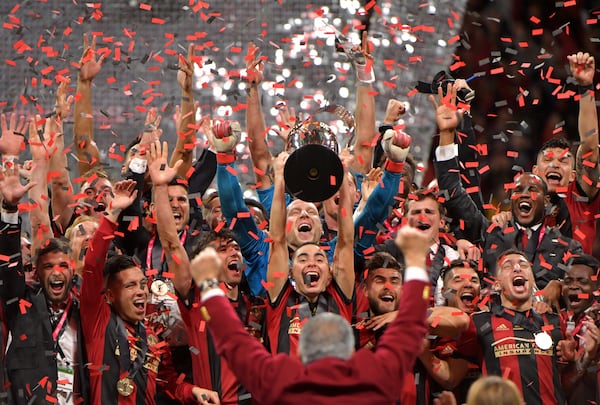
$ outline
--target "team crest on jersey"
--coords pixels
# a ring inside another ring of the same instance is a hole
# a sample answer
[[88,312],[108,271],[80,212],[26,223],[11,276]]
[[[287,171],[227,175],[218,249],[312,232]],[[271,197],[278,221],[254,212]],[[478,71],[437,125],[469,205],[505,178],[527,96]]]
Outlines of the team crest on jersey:
[[290,335],[300,335],[301,331],[301,324],[300,319],[297,315],[289,322],[288,333]]

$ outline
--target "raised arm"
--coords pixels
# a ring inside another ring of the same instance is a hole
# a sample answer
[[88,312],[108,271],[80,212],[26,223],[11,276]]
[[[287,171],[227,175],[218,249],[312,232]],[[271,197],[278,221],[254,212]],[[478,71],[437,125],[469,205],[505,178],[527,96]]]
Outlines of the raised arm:
[[181,296],[187,297],[191,286],[192,279],[190,271],[190,262],[184,247],[181,242],[178,236],[176,226],[171,207],[168,190],[168,185],[176,176],[178,167],[182,164],[182,161],[177,161],[173,167],[169,167],[167,163],[168,149],[167,143],[163,142],[162,147],[160,141],[155,141],[150,148],[150,154],[148,170],[153,183],[153,197],[155,204],[156,212],[157,230],[165,255],[170,271],[175,275],[173,281],[175,288]]
[[354,223],[356,238],[355,252],[357,256],[364,257],[364,251],[371,248],[375,240],[377,225],[383,222],[388,215],[390,207],[394,205],[394,200],[398,193],[400,183],[404,168],[405,160],[409,152],[410,145],[412,140],[411,136],[400,130],[389,129],[384,132],[381,144],[384,152],[387,157],[384,168],[381,184],[377,184],[365,204],[365,207],[357,217]]
[[25,291],[25,279],[22,267],[21,246],[20,242],[21,228],[19,219],[18,206],[20,200],[35,183],[24,185],[20,183],[18,167],[16,163],[6,162],[0,169],[0,192],[2,196],[2,202],[0,210],[0,254],[5,258],[0,264],[0,296],[9,320],[14,316],[18,316],[21,304],[20,299],[24,297]]
[[579,106],[578,127],[580,142],[576,157],[576,173],[577,183],[589,198],[594,198],[598,192],[596,185],[596,181],[600,174],[600,170],[598,166],[598,118],[595,97],[594,79],[595,71],[595,58],[587,53],[579,52],[567,57],[572,74],[576,81],[579,87]]
[[59,227],[62,235],[69,225],[73,212],[75,203],[72,183],[68,169],[67,157],[64,150],[64,143],[63,122],[70,112],[71,106],[74,100],[73,96],[67,96],[67,91],[70,84],[70,79],[66,78],[59,85],[57,89],[55,110],[54,115],[48,118],[47,126],[50,125],[50,136],[52,140],[53,146],[48,168],[48,180],[51,185],[51,206],[54,219]]
[[187,58],[179,54],[179,70],[177,74],[177,81],[181,89],[181,117],[177,131],[177,141],[170,160],[170,166],[174,166],[178,160],[182,160],[177,173],[180,177],[188,177],[187,174],[192,165],[193,153],[196,141],[195,135],[197,130],[195,116],[195,106],[192,80],[193,82],[194,64],[196,61],[196,57],[194,53],[194,44],[190,44],[188,49]]
[[[347,179],[348,173],[348,165],[345,164],[344,175],[340,189],[338,209],[338,238],[335,249],[332,269],[334,279],[347,299],[352,299],[355,285],[354,258],[354,227],[352,215],[353,206],[354,202],[352,193],[350,191]],[[344,159],[344,163],[349,163],[349,159]]]
[[137,193],[135,180],[123,180],[115,184],[113,188],[113,197],[107,210],[107,214],[100,220],[100,224],[89,245],[85,258],[80,300],[81,302],[82,324],[86,333],[91,333],[93,337],[104,331],[94,330],[102,324],[98,321],[102,312],[108,310],[103,294],[105,288],[103,271],[110,245],[114,237],[114,233],[117,228],[117,220],[122,211],[134,201]]
[[[221,203],[222,212],[228,224],[232,224],[236,239],[239,244],[247,266],[245,272],[247,280],[252,292],[256,296],[264,295],[263,283],[266,278],[266,261],[263,254],[267,249],[268,244],[265,240],[266,234],[255,222],[251,213],[244,200],[242,189],[235,171],[235,161],[234,150],[239,138],[235,131],[231,131],[231,124],[227,133],[223,133],[226,127],[217,122],[214,129],[208,125],[204,125],[204,132],[212,139],[215,146],[224,152],[218,152],[217,159],[217,186]],[[226,139],[236,142],[227,147],[223,144]]]
[[481,212],[461,184],[460,168],[458,160],[458,148],[455,142],[455,131],[459,124],[461,111],[457,106],[456,100],[457,86],[448,84],[446,96],[439,87],[437,98],[431,94],[430,99],[435,111],[436,121],[440,134],[440,143],[435,152],[434,166],[441,196],[445,199],[444,204],[448,211],[449,217],[454,220],[462,219],[464,223],[464,234],[473,237],[472,243],[478,242],[490,222]]
[[92,81],[100,71],[104,57],[104,54],[97,58],[96,51],[96,36],[93,37],[91,46],[89,45],[87,35],[83,34],[83,53],[80,62],[77,86],[77,93],[75,97],[74,114],[74,145],[77,157],[79,161],[78,165],[79,175],[81,176],[100,163],[100,153],[94,140],[93,127],[93,115],[91,98],[92,90]]
[[370,53],[369,44],[367,37],[367,32],[363,31],[361,47],[354,47],[350,54],[352,59],[352,63],[356,71],[357,77],[357,96],[355,116],[355,124],[356,138],[353,147],[356,158],[352,163],[351,168],[358,173],[366,174],[372,166],[374,144],[373,139],[377,133],[375,129],[375,92],[372,84],[375,79],[373,69],[373,59]]
[[286,235],[286,221],[287,213],[286,209],[284,176],[283,174],[285,162],[288,156],[287,152],[282,152],[275,161],[274,195],[271,210],[269,232],[271,240],[269,255],[270,254],[267,275],[267,290],[271,302],[275,302],[282,290],[288,278],[289,264],[289,256]]
[[52,125],[47,119],[44,133],[36,124],[42,118],[38,115],[30,118],[29,145],[32,157],[31,180],[34,185],[29,191],[29,198],[35,203],[30,213],[32,251],[34,252],[48,240],[54,236],[51,228],[51,224],[49,212],[49,202],[47,182],[49,162],[51,160],[50,155],[56,152],[52,135],[48,130]]
[[270,152],[266,141],[266,126],[264,118],[264,114],[260,97],[259,86],[262,82],[264,65],[260,54],[260,50],[254,43],[249,43],[248,53],[245,58],[246,64],[247,92],[246,125],[248,133],[248,140],[251,157],[255,170],[257,183],[261,189],[269,188],[272,184],[272,180],[268,175],[272,171],[273,157]]

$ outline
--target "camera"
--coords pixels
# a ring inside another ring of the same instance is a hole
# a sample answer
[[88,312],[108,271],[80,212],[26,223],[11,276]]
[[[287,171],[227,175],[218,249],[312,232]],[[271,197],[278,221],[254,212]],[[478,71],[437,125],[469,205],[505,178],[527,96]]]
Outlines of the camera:
[[[443,95],[446,96],[447,92],[447,88],[448,84],[454,83],[455,79],[444,71],[439,71],[434,77],[431,83],[419,81],[415,88],[421,93],[432,94],[438,94],[438,88],[442,88]],[[475,92],[466,88],[462,88],[457,91],[457,99],[462,102],[469,102],[474,99]]]

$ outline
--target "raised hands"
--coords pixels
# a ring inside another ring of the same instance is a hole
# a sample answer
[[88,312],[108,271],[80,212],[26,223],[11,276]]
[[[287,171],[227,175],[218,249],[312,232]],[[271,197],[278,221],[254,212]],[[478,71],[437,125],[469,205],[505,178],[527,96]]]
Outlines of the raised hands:
[[192,90],[192,86],[194,67],[195,54],[194,53],[194,44],[190,44],[188,48],[187,58],[183,57],[183,55],[179,55],[179,63],[178,65],[179,69],[177,75],[177,81],[181,88],[183,92],[190,93]]
[[7,126],[7,119],[6,114],[2,113],[0,117],[0,122],[2,133],[0,140],[0,153],[5,156],[19,156],[24,139],[24,132],[28,126],[24,115],[19,116],[17,121],[17,114],[12,112]]
[[123,180],[116,183],[113,188],[113,196],[109,208],[109,213],[114,210],[120,211],[128,207],[134,202],[137,195],[136,182],[133,180]]
[[412,138],[407,134],[401,130],[387,129],[382,138],[381,145],[387,156],[391,160],[395,162],[404,162],[408,154]]
[[363,30],[361,44],[360,46],[354,46],[350,49],[344,49],[345,52],[354,66],[359,82],[367,84],[373,83],[375,81],[375,77],[373,67],[373,58],[370,52],[370,45],[368,41],[368,33]]
[[246,79],[250,85],[255,87],[262,82],[264,78],[263,74],[264,66],[260,52],[260,50],[254,43],[250,42],[248,48],[248,52],[245,58],[246,66]]
[[51,159],[50,145],[54,144],[52,137],[52,134],[46,133],[49,131],[43,131],[41,126],[37,125],[41,122],[41,115],[36,115],[35,117],[31,117],[29,121],[29,146],[33,162],[46,162]]
[[87,34],[83,34],[83,52],[80,60],[79,81],[87,82],[91,82],[96,76],[100,72],[105,55],[104,54],[97,58],[97,54],[96,47],[97,37],[93,35],[91,47],[89,43]]
[[148,171],[154,186],[162,186],[167,185],[176,177],[178,167],[182,164],[182,160],[178,160],[173,167],[170,167],[168,163],[168,147],[167,142],[163,142],[161,147],[161,142],[157,140],[150,145],[148,164]]
[[24,185],[20,183],[19,168],[17,163],[10,162],[6,162],[1,170],[0,177],[0,193],[2,194],[3,200],[8,206],[16,206],[20,200],[36,183],[34,182],[30,182]]
[[595,62],[594,57],[587,53],[579,52],[578,53],[567,56],[567,59],[569,63],[570,70],[578,85],[583,86],[587,86],[593,84],[594,77],[595,73]]
[[453,143],[454,139],[454,130],[458,127],[460,120],[459,110],[456,103],[457,86],[448,83],[446,95],[443,94],[443,89],[439,86],[437,98],[433,95],[429,96],[430,101],[435,110],[436,122],[442,136],[445,134],[451,136],[450,142],[443,142],[444,138],[440,140],[440,144],[443,145]]
[[394,125],[401,117],[406,112],[406,108],[405,103],[396,99],[390,99],[387,104],[386,111],[383,123],[390,125]]
[[57,89],[55,106],[55,110],[56,118],[61,121],[68,116],[71,110],[72,105],[74,100],[74,96],[67,96],[68,87],[72,81],[68,77],[62,80]]
[[217,152],[224,153],[232,153],[239,142],[241,138],[241,127],[238,121],[216,120],[210,126],[210,121],[204,123],[203,128],[207,137],[209,137]]
[[144,130],[140,140],[140,144],[141,150],[149,148],[151,144],[160,139],[163,130],[159,129],[162,117],[158,113],[157,108],[150,108],[147,113],[144,126]]
[[271,130],[275,132],[282,141],[287,144],[288,137],[290,132],[297,122],[301,122],[303,118],[302,112],[299,113],[298,117],[296,117],[294,108],[290,109],[286,103],[282,101],[277,104],[278,113],[276,118],[277,126],[271,127]]

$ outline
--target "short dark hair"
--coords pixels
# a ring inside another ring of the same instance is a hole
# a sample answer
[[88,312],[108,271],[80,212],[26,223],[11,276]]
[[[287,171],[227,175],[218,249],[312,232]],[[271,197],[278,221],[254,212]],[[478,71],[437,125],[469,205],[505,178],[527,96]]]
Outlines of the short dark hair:
[[544,142],[540,148],[538,153],[540,154],[547,150],[548,149],[557,148],[564,149],[568,149],[572,148],[570,142],[566,139],[562,137],[554,137]]
[[237,242],[237,240],[234,232],[228,228],[224,227],[217,232],[211,229],[203,232],[200,238],[192,250],[191,254],[191,258],[196,256],[213,242],[213,241],[221,239],[228,240],[233,240]]
[[[545,180],[540,176],[534,173],[530,172],[524,172],[517,174],[514,178],[514,182],[515,182],[522,177],[522,176],[527,175],[538,178],[543,186],[545,196],[547,193],[548,195],[548,186]],[[511,195],[514,191],[515,190],[511,190]]]
[[508,255],[515,254],[519,255],[523,257],[529,262],[529,260],[526,254],[521,250],[514,247],[512,247],[499,254],[495,263],[499,263],[502,259],[504,257]]
[[593,269],[593,276],[597,273],[600,266],[600,261],[593,256],[586,254],[575,254],[577,255],[570,256],[566,263],[568,268],[574,265],[584,265]]
[[405,267],[397,261],[392,255],[387,252],[375,252],[365,263],[365,269],[367,273],[367,276],[373,271],[380,268],[389,268],[398,270],[401,274]]
[[305,246],[312,245],[316,246],[320,248],[321,248],[321,246],[319,242],[309,241],[305,241],[307,242],[304,242],[297,247],[293,253],[291,259],[294,260],[299,249]]
[[446,282],[446,276],[450,274],[453,269],[458,268],[471,268],[479,275],[478,268],[478,264],[476,261],[465,259],[456,259],[448,263],[450,264],[445,263],[440,271],[440,276],[443,281],[444,286]]
[[115,254],[117,255],[110,256],[106,261],[104,269],[104,274],[106,282],[105,284],[108,285],[118,273],[133,267],[141,268],[139,264],[133,257],[125,255]]
[[446,210],[439,197],[438,192],[436,188],[420,188],[414,192],[409,194],[405,202],[405,215],[409,212],[411,201],[422,201],[428,198],[433,200],[437,202],[439,212],[442,219],[446,218]]
[[537,155],[537,160],[549,149],[555,148],[564,149],[571,149],[571,145],[569,141],[562,137],[556,137],[550,139],[544,143],[542,145]]
[[56,252],[60,252],[70,256],[71,252],[71,249],[69,245],[65,240],[57,238],[50,238],[36,250],[34,257],[34,262],[37,266],[40,259],[47,254]]

